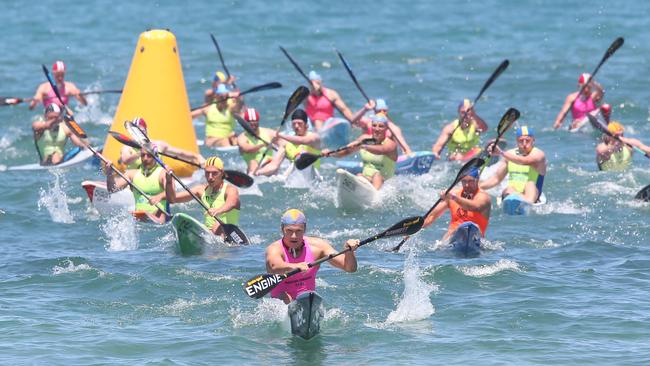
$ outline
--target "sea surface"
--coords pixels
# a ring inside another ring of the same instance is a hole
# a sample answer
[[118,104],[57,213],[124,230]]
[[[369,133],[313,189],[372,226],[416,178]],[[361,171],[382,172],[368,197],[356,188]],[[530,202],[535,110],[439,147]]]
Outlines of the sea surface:
[[[173,228],[136,223],[124,212],[103,217],[90,204],[79,183],[87,179],[103,179],[91,163],[64,170],[4,171],[9,167],[37,162],[30,126],[41,110],[28,111],[25,104],[0,109],[0,365],[193,365],[202,364],[317,365],[470,364],[493,365],[646,365],[650,363],[650,204],[632,200],[635,193],[650,182],[650,161],[636,153],[632,168],[619,174],[597,171],[594,134],[551,130],[554,118],[582,72],[592,72],[615,37],[625,36],[625,44],[601,67],[596,78],[606,89],[606,99],[613,107],[612,118],[626,125],[626,135],[650,143],[649,107],[650,1],[422,1],[120,1],[3,2],[0,16],[3,32],[0,56],[0,95],[29,98],[44,78],[39,66],[62,58],[68,66],[67,78],[85,91],[123,87],[139,34],[149,28],[167,28],[176,34],[190,103],[198,106],[214,72],[222,68],[208,34],[215,33],[227,64],[242,88],[279,80],[284,88],[248,95],[247,102],[262,113],[262,126],[277,127],[289,95],[303,80],[277,48],[284,45],[306,70],[316,69],[354,111],[365,102],[336,56],[335,48],[345,55],[364,89],[372,97],[386,98],[392,118],[400,124],[413,150],[429,150],[443,125],[453,119],[460,99],[473,99],[501,60],[510,59],[510,66],[476,103],[476,111],[493,129],[506,109],[514,106],[522,112],[521,122],[537,129],[537,146],[546,152],[549,168],[544,187],[549,202],[526,217],[508,217],[494,206],[483,253],[477,259],[456,258],[439,242],[448,224],[448,214],[407,242],[400,254],[386,252],[398,239],[378,241],[358,249],[359,270],[349,275],[323,264],[317,283],[327,309],[320,336],[308,342],[290,336],[285,305],[274,299],[251,300],[243,293],[241,283],[264,270],[264,249],[280,236],[279,217],[287,207],[302,208],[308,217],[308,234],[326,238],[340,249],[346,239],[370,237],[406,217],[423,214],[452,181],[460,165],[438,160],[427,175],[388,180],[381,205],[361,212],[343,212],[336,207],[335,159],[323,162],[323,181],[306,190],[286,189],[280,179],[261,180],[255,193],[242,196],[241,228],[252,238],[252,246],[236,248],[217,247],[206,256],[184,257],[176,254]],[[87,108],[73,104],[77,118],[95,145],[103,144],[120,96],[106,94],[90,96]],[[186,204],[173,208],[200,217],[198,205]],[[227,166],[242,169],[243,161],[236,155],[225,156]],[[198,138],[204,139],[203,120],[194,120]],[[514,132],[505,136],[514,147]]]

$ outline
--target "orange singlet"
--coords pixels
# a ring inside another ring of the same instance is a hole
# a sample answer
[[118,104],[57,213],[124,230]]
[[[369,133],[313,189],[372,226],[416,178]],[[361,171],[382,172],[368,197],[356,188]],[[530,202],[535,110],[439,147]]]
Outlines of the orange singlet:
[[[468,211],[464,209],[456,202],[450,199],[448,202],[449,209],[451,214],[451,221],[449,227],[448,232],[452,232],[460,225],[465,222],[474,222],[479,228],[483,237],[485,236],[485,232],[488,224],[488,219],[479,212],[475,211]],[[452,192],[456,195],[462,197],[462,188]],[[477,194],[482,191],[480,189],[475,193]]]

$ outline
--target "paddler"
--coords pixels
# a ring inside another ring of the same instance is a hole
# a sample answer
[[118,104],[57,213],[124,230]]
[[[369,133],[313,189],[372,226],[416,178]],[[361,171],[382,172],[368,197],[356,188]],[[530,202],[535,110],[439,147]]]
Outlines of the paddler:
[[[218,157],[214,156],[209,158],[205,161],[204,170],[207,184],[202,184],[195,186],[190,189],[209,209],[204,216],[204,225],[216,235],[224,235],[219,223],[213,216],[217,216],[220,220],[226,224],[238,225],[241,207],[238,189],[233,185],[229,184],[224,178],[224,166],[223,161]],[[193,197],[187,191],[175,192],[174,179],[168,176],[166,190],[170,203],[180,203],[192,201]]]
[[619,139],[603,134],[601,143],[596,146],[596,158],[599,169],[606,171],[622,171],[628,168],[632,161],[634,151],[633,146],[650,155],[650,147],[643,144],[640,140],[632,138],[627,138],[623,136],[624,130],[624,126],[616,121],[612,121],[608,125],[606,129]]
[[451,216],[451,220],[447,232],[443,238],[444,241],[449,238],[461,224],[468,222],[472,222],[478,226],[481,232],[481,236],[484,237],[489,221],[491,209],[491,200],[490,196],[479,188],[479,177],[480,173],[478,168],[472,168],[467,175],[461,179],[462,188],[450,191],[447,195],[443,190],[440,195],[442,202],[425,218],[424,227],[427,227],[444,214],[445,210],[449,210]]
[[[165,190],[167,178],[165,171],[161,166],[159,166],[154,158],[145,148],[140,151],[140,157],[142,164],[140,168],[127,170],[124,174],[131,182],[149,196],[151,200],[147,200],[138,190],[133,190],[133,194],[135,199],[135,211],[144,211],[149,219],[158,223],[164,223],[167,217],[157,206],[164,208],[169,213],[168,204],[169,198]],[[123,189],[129,185],[122,177],[115,177],[115,173],[111,167],[109,162],[104,169],[107,173],[106,180],[107,189],[111,194]]]
[[467,160],[471,158],[468,154],[472,151],[480,152],[480,134],[488,130],[488,126],[480,116],[475,112],[469,99],[465,99],[458,105],[458,118],[445,126],[442,130],[440,135],[432,148],[432,152],[437,159],[440,159],[442,149],[447,145],[448,155],[448,160]]
[[[228,77],[221,71],[216,71],[213,77],[210,89],[206,89],[204,95],[205,103],[209,103],[213,102],[217,94],[217,90],[220,85],[224,84],[230,90],[235,90],[234,83],[236,79],[233,74]],[[230,98],[234,100],[228,102],[236,103],[236,99]]]
[[[283,160],[286,158],[293,163],[298,156],[305,152],[317,155],[321,154],[320,146],[321,142],[320,137],[317,133],[308,131],[307,116],[306,112],[302,109],[298,108],[292,113],[291,120],[291,124],[294,134],[285,134],[278,132],[275,134],[281,147],[271,162],[258,170],[256,175],[264,175],[269,176],[277,173]],[[315,168],[320,168],[320,159],[313,164]]]
[[[283,281],[271,291],[271,296],[283,300],[287,305],[301,293],[307,291],[314,291],[316,287],[316,276],[320,266],[308,267],[308,263],[315,261],[337,252],[327,240],[315,237],[305,236],[306,228],[306,217],[302,211],[295,209],[289,209],[281,217],[281,226],[282,238],[269,245],[266,250],[266,265],[268,273],[277,274],[283,274],[298,268],[301,272]],[[334,266],[347,272],[355,272],[357,268],[357,262],[354,252],[359,244],[359,240],[349,238],[343,247],[352,249],[343,255],[332,258],[329,262]]]
[[353,116],[350,110],[340,96],[338,92],[333,89],[323,87],[322,78],[317,72],[312,70],[308,75],[311,85],[310,94],[305,102],[306,112],[316,131],[320,130],[325,123],[330,119],[334,117],[334,108],[338,109],[348,121],[352,120]]
[[[237,141],[240,153],[247,164],[247,170],[248,174],[253,174],[257,168],[259,159],[262,157],[267,146],[265,142],[273,144],[278,140],[274,136],[275,132],[273,130],[259,126],[260,122],[260,115],[258,111],[253,108],[247,108],[244,113],[244,118],[258,137],[252,135],[246,130],[238,136]],[[270,150],[261,164],[263,166],[272,160],[273,150]]]
[[534,132],[532,128],[527,126],[522,126],[516,129],[516,136],[517,148],[506,151],[501,150],[498,146],[491,145],[487,148],[491,151],[492,156],[501,156],[502,158],[498,163],[495,174],[481,183],[480,188],[485,191],[497,185],[507,176],[509,177],[508,185],[502,193],[502,198],[512,193],[520,193],[526,201],[532,204],[538,201],[542,191],[544,179],[547,169],[547,163],[544,152],[540,149],[534,146],[535,142]]
[[384,114],[388,120],[388,125],[389,129],[387,133],[390,138],[394,140],[402,149],[404,154],[408,155],[412,153],[411,149],[403,135],[401,128],[388,116],[388,105],[384,99],[380,99],[374,100],[372,99],[359,110],[355,113],[351,122],[352,126],[360,128],[362,131],[366,131],[370,134],[371,133],[372,123],[371,114]]
[[[174,147],[163,141],[159,140],[152,140],[151,145],[156,148],[157,153],[168,153],[179,157],[185,160],[190,161],[198,165],[202,165],[206,159],[199,153],[195,153],[190,151]],[[127,169],[138,169],[141,165],[140,154],[139,149],[124,145],[120,151],[120,156],[118,160],[118,164],[125,165]],[[147,123],[142,117],[136,117],[132,122],[139,127],[148,135],[147,130]]]
[[[85,106],[87,102],[84,96],[80,94],[80,91],[74,83],[64,80],[65,77],[66,67],[63,61],[56,61],[53,65],[51,70],[54,81],[65,105],[67,105],[69,101],[69,96],[73,96],[80,103]],[[62,107],[61,103],[57,97],[49,82],[45,82],[39,85],[29,105],[29,110],[33,109],[38,103],[42,102],[45,109],[51,104],[56,104]]]
[[[348,144],[348,148],[331,156],[341,157],[349,155],[359,150],[363,163],[363,170],[358,175],[363,177],[370,181],[376,189],[380,189],[384,182],[395,174],[396,161],[398,156],[396,143],[391,139],[387,137],[387,133],[388,119],[382,114],[372,116],[372,134],[363,134],[354,141]],[[372,138],[378,143],[375,145],[361,145],[362,140]],[[330,150],[324,149],[321,154],[327,155]]]
[[[554,130],[560,128],[563,122],[563,118],[571,106],[571,103],[576,99],[571,110],[572,118],[570,129],[576,129],[587,123],[587,113],[591,113],[598,110],[598,105],[601,101],[604,95],[604,90],[601,85],[591,78],[591,74],[584,73],[579,76],[578,83],[578,91],[571,93],[567,96],[563,105],[553,125]],[[586,84],[579,95],[580,89]]]
[[67,126],[63,121],[64,114],[58,104],[50,103],[45,110],[44,119],[37,120],[32,123],[33,135],[40,158],[41,165],[57,165],[63,161],[65,145],[69,137],[74,145],[81,147],[85,147],[85,142],[78,138]]
[[215,102],[192,112],[191,113],[193,119],[203,114],[206,118],[205,123],[206,124],[205,135],[205,145],[211,147],[220,147],[237,145],[237,140],[234,131],[236,122],[233,115],[239,111],[238,103],[229,103],[229,99],[238,98],[240,92],[230,92],[225,84],[221,83],[215,91]]

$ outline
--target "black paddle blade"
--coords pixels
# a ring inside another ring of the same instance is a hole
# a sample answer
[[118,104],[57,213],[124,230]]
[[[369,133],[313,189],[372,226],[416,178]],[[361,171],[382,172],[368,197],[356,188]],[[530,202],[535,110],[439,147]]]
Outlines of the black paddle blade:
[[305,99],[309,96],[309,89],[306,87],[301,85],[294,91],[287,102],[287,103],[281,125],[281,127],[292,112],[302,104]]
[[320,158],[320,155],[317,155],[309,153],[303,153],[299,155],[299,156],[295,161],[295,165],[298,170],[303,170],[311,165],[315,162]]
[[650,202],[650,185],[648,185],[642,189],[636,194],[635,199],[642,200],[648,202]]
[[253,185],[254,181],[253,178],[246,174],[245,173],[233,170],[224,170],[226,180],[227,180],[236,186],[239,187],[247,188]]
[[278,82],[271,82],[265,84],[259,85],[251,88],[240,93],[240,96],[247,94],[256,92],[266,90],[281,88],[282,84]]
[[368,238],[360,242],[359,246],[369,243],[378,239],[397,236],[411,235],[417,233],[421,229],[425,219],[421,216],[414,216],[405,219],[395,224],[388,229],[383,232]]
[[239,245],[246,245],[250,244],[249,240],[246,235],[238,226],[231,224],[221,224],[224,231],[226,239],[225,241],[230,244]]
[[499,123],[497,130],[497,134],[499,139],[505,133],[520,116],[520,112],[516,109],[511,107],[505,113],[502,117]]
[[374,138],[366,138],[361,141],[361,145],[377,145],[378,141]]
[[13,105],[19,104],[19,103],[23,102],[23,99],[22,98],[4,97],[0,97],[0,106]]
[[249,297],[257,299],[264,297],[268,293],[287,277],[286,275],[276,274],[262,274],[252,278],[243,284],[244,290]]
[[614,135],[608,130],[606,126],[605,126],[594,116],[590,113],[586,113],[589,121],[593,128],[598,130],[603,133],[611,137]]
[[363,89],[361,87],[357,79],[348,63],[341,53],[338,51],[336,51],[338,55],[339,58],[343,64],[352,80],[355,85],[367,101],[371,101],[367,95]]
[[509,60],[505,59],[499,66],[492,74],[488,80],[486,82],[476,98],[475,99],[473,104],[477,103],[476,102],[493,82],[506,70],[509,65]]
[[216,39],[212,33],[210,33],[210,36],[215,46],[223,68],[226,73],[228,77],[230,77],[230,73],[224,61],[219,45]]
[[141,147],[139,144],[127,136],[118,132],[114,131],[109,131],[109,134],[115,139],[119,142],[125,145],[138,149]]
[[603,62],[617,51],[624,43],[624,38],[622,37],[618,37],[610,46],[607,50],[605,54],[601,63]]
[[447,191],[447,192],[451,189],[464,177],[469,174],[472,169],[475,168],[479,169],[481,166],[485,164],[485,160],[481,158],[477,157],[470,159],[464,166],[463,164],[463,166],[458,173],[454,181],[454,182]]

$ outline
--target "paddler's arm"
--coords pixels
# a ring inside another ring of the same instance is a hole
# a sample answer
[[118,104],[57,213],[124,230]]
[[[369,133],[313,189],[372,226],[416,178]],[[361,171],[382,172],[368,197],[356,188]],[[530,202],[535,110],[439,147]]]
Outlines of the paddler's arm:
[[162,141],[154,141],[154,145],[158,146],[160,152],[167,153],[171,154],[192,162],[199,165],[204,165],[205,159],[201,154],[178,148],[172,146]]
[[[357,269],[357,260],[354,252],[359,244],[359,240],[355,239],[348,239],[344,246],[345,249],[349,248],[352,249],[341,256],[334,257],[329,262],[335,267],[343,270],[347,272],[355,272]],[[326,241],[321,239],[310,238],[310,242],[312,246],[317,246],[321,251],[321,256],[315,259],[318,259],[338,252]]]
[[412,153],[412,151],[405,138],[400,127],[396,124],[387,116],[388,122],[389,127],[393,134],[393,140],[397,141],[398,146],[403,147],[404,154],[408,155]]
[[639,140],[634,138],[629,138],[621,136],[619,138],[622,142],[637,148],[641,150],[646,154],[650,154],[650,147],[644,144]]
[[313,146],[317,143],[320,144],[320,136],[316,133],[308,133],[304,136],[291,135],[285,134],[278,132],[277,135],[279,138],[297,145],[306,145]]
[[429,226],[441,216],[442,216],[447,209],[448,208],[448,204],[445,198],[443,198],[444,194],[444,190],[442,193],[441,191],[441,197],[442,201],[427,217],[426,216],[424,221],[423,228],[425,228]]
[[[119,191],[123,189],[128,185],[127,181],[120,177],[115,174],[112,167],[112,163],[109,162],[107,165],[105,162],[106,180],[107,189],[109,193],[113,193]],[[135,170],[127,170],[124,174],[132,182]]]
[[533,151],[529,154],[525,156],[516,154],[510,151],[502,151],[497,145],[496,149],[499,154],[506,160],[522,165],[533,165],[545,161],[545,154],[541,150],[537,149]]
[[241,133],[238,137],[237,139],[240,153],[254,153],[265,147],[267,146],[263,144],[257,145],[253,145],[249,143],[248,138],[246,138],[245,133]]
[[[168,199],[170,203],[182,203],[189,202],[193,200],[193,198],[190,193],[183,189],[182,191],[176,192],[174,183],[171,187],[174,191],[173,196],[170,191],[168,194]],[[198,197],[200,197],[203,195],[206,185],[207,184],[200,184],[189,189]],[[167,181],[169,182],[171,179],[172,183],[175,179],[168,177]]]
[[165,192],[169,204],[176,203],[177,201],[177,196],[175,190],[175,180],[171,175],[171,169],[165,172],[166,176]]
[[331,154],[329,149],[323,149],[321,154],[322,156],[343,157],[347,156],[356,152],[360,150],[361,146],[360,144],[363,140],[367,138],[371,138],[372,136],[367,134],[363,134],[353,141],[346,145],[347,149]]
[[490,196],[483,192],[478,192],[473,199],[468,199],[454,194],[450,194],[450,199],[456,202],[464,209],[468,211],[483,212],[491,205],[491,201]]
[[435,158],[440,159],[440,154],[445,145],[450,138],[453,130],[454,130],[454,124],[449,122],[442,130],[439,137],[435,143],[432,148],[432,153],[437,157]]
[[78,137],[64,124],[63,126],[66,136],[70,138],[71,142],[76,146],[80,147],[84,148],[83,147],[87,146],[87,141],[83,140]]
[[226,189],[225,198],[225,202],[221,207],[217,208],[212,208],[208,211],[210,215],[215,216],[228,212],[233,209],[240,208],[240,202],[239,193],[237,189],[231,185],[228,185]]
[[477,114],[473,108],[472,108],[469,114],[468,118],[471,118],[476,124],[476,128],[478,132],[482,133],[488,130],[489,128],[485,121]]
[[36,107],[35,106],[42,102],[42,98],[43,96],[46,92],[45,85],[48,83],[45,83],[38,86],[37,89],[28,106],[29,109],[32,110]]
[[373,110],[375,106],[375,101],[373,100],[369,100],[371,101],[367,103],[360,109],[355,113],[350,121],[353,127],[360,128],[364,128],[360,123],[361,120],[364,116],[367,111]]
[[564,103],[560,111],[556,117],[555,121],[552,128],[556,129],[560,128],[563,122],[562,118],[567,112],[571,106],[572,102],[578,93],[576,92],[569,94],[566,98]]
[[396,161],[397,159],[397,145],[394,140],[390,139],[386,139],[385,143],[380,144],[376,145],[370,145],[364,146],[364,149],[371,153],[381,155],[385,155]]
[[505,177],[507,173],[507,163],[503,160],[499,162],[498,161],[496,171],[491,177],[479,183],[480,189],[485,190],[492,188],[501,183]]
[[192,111],[191,112],[191,118],[194,119],[202,115],[207,114],[207,111],[211,104],[208,105],[202,108]]
[[349,122],[354,118],[352,113],[340,96],[336,91],[328,88],[326,91],[326,96],[335,106],[343,115]]
[[69,82],[65,82],[66,86],[66,94],[72,96],[79,101],[82,105],[86,106],[88,103],[85,97],[86,96],[80,95],[80,91],[74,83]]
[[306,262],[292,263],[286,262],[283,257],[283,253],[280,242],[275,242],[269,246],[266,250],[266,264],[267,272],[274,274],[283,274],[291,271],[297,268],[304,272],[308,270],[309,268]]

